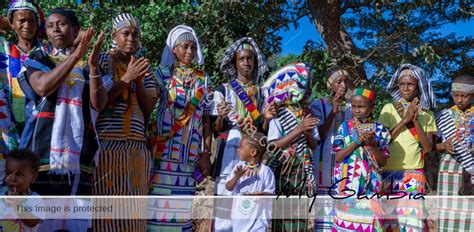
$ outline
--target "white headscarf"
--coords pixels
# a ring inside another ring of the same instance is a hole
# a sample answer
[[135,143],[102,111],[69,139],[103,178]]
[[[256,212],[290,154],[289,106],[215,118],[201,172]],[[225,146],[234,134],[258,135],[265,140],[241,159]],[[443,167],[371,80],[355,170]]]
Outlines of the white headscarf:
[[203,65],[204,63],[204,59],[201,51],[200,44],[196,35],[194,31],[191,27],[183,25],[179,25],[175,27],[170,31],[166,40],[166,45],[164,49],[163,50],[160,64],[163,66],[168,66],[172,65],[175,61],[175,57],[172,50],[174,46],[175,42],[180,35],[184,33],[190,33],[194,36],[196,44],[196,49],[197,47],[195,59],[199,65]]

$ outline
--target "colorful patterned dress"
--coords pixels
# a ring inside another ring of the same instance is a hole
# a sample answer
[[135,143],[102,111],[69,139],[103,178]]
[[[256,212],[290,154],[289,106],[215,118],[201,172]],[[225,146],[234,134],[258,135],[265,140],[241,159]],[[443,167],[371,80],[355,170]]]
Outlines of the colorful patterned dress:
[[[226,83],[218,87],[214,92],[214,106],[211,115],[218,116],[217,105],[222,102],[230,102],[233,110],[229,114],[224,120],[223,125],[223,132],[219,132],[217,140],[217,158],[214,164],[213,174],[216,178],[215,195],[232,195],[225,187],[232,170],[239,161],[238,149],[240,145],[240,140],[243,134],[247,134],[257,130],[261,121],[260,113],[258,107],[261,97],[258,87],[252,81],[246,84],[234,79],[230,83]],[[217,231],[232,230],[232,221],[221,218],[230,214],[230,206],[219,201],[217,198],[215,201],[216,216],[214,229]],[[253,102],[246,106],[243,102]],[[254,109],[254,115],[249,110]],[[242,123],[237,122],[242,119]]]
[[[366,195],[370,197],[375,193],[381,193],[382,181],[380,173],[381,169],[376,160],[369,147],[359,146],[348,156],[341,162],[336,164],[334,171],[334,182],[337,183],[336,194],[343,196],[352,195],[351,191],[344,191],[349,189],[355,191],[356,195]],[[380,219],[373,213],[377,211],[378,201],[374,200],[370,201],[365,200],[357,201],[355,196],[336,202],[335,215],[332,227],[332,231],[382,231],[382,224]],[[333,153],[345,149],[357,139],[359,134],[363,131],[371,131],[375,132],[375,139],[378,143],[378,147],[385,156],[389,158],[390,131],[381,124],[376,122],[374,123],[369,122],[362,124],[358,121],[353,119],[342,123],[338,131],[333,144]]]
[[17,76],[20,72],[24,61],[29,55],[41,48],[41,44],[39,41],[36,47],[28,52],[23,52],[15,43],[7,42],[4,38],[0,36],[0,83],[1,87],[0,96],[0,149],[0,185],[4,178],[4,161],[3,157],[5,153],[18,147],[19,138],[29,115],[32,113],[33,104],[26,104],[26,99],[22,90],[21,90]]
[[[94,173],[94,182],[93,195],[147,195],[148,191],[148,187],[149,173],[151,161],[151,153],[146,145],[145,126],[145,117],[139,105],[137,96],[136,83],[132,82],[113,103],[100,112],[96,125],[101,147],[99,154],[97,167]],[[100,65],[102,73],[103,82],[109,92],[115,81],[120,80],[127,70],[127,65],[120,63],[115,56],[115,53],[112,51],[107,53],[103,53],[100,58]],[[124,220],[116,221],[94,220],[94,229],[101,231],[121,231],[125,230],[142,231],[146,231],[146,220]],[[156,99],[157,93],[154,75],[150,75],[145,77],[142,81],[148,96]],[[134,205],[136,211],[145,209],[146,205]],[[148,70],[152,72],[151,65]]]
[[[195,194],[195,180],[192,176],[196,169],[195,162],[199,159],[198,155],[202,149],[202,121],[203,115],[209,115],[212,105],[212,99],[209,99],[210,82],[205,72],[176,63],[173,68],[169,67],[160,67],[157,71],[157,78],[158,84],[163,91],[151,115],[151,122],[150,133],[156,144],[153,154],[155,161],[151,171],[150,195],[162,195],[166,196],[181,195],[187,195],[191,196]],[[148,222],[148,231],[192,231],[191,213],[192,200],[161,199],[148,202],[148,214],[151,218]]]
[[[332,154],[332,145],[339,126],[342,122],[350,120],[352,118],[351,105],[348,99],[340,103],[340,109],[335,115],[332,123],[324,138],[322,138],[316,149],[313,150],[313,158],[316,170],[316,180],[318,184],[318,188],[317,192],[318,196],[327,196],[330,189],[333,184],[333,175],[335,164],[335,158]],[[315,209],[316,214],[315,227],[315,231],[331,231],[334,214],[334,208],[332,207],[330,202],[324,205],[326,206]],[[332,110],[331,97],[323,97],[325,98],[314,99],[311,105],[311,113],[320,120],[319,127],[320,129],[324,125]],[[325,201],[324,199],[320,199],[321,201]],[[329,198],[328,201],[332,201]]]
[[[459,196],[459,192],[463,181],[463,171],[470,173],[473,171],[473,164],[472,147],[474,143],[474,106],[472,106],[462,113],[456,105],[448,109],[444,110],[438,114],[436,120],[444,141],[456,135],[456,138],[452,141],[457,155],[453,156],[447,153],[442,154],[440,163],[440,167],[438,176],[437,191],[438,195],[443,196]],[[464,199],[459,197],[453,198],[439,199],[439,210],[438,231],[467,231],[474,228],[474,215],[472,212],[472,199]]]

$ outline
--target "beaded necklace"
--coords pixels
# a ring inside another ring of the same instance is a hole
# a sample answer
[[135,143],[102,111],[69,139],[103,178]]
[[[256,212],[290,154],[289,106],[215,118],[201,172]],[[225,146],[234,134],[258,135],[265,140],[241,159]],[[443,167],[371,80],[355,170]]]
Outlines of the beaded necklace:
[[[472,150],[474,143],[474,106],[469,107],[468,109],[463,112],[463,111],[458,108],[458,106],[454,106],[451,108],[454,113],[453,116],[453,120],[456,127],[455,134],[457,135],[455,136],[458,143],[463,144],[463,146],[465,146],[464,144],[470,144]],[[462,142],[464,141],[465,143]]]

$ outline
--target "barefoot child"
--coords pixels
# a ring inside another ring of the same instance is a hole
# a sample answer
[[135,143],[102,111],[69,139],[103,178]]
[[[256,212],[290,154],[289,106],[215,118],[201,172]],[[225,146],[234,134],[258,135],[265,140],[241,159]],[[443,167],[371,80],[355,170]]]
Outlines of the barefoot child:
[[[225,186],[228,191],[231,191],[233,196],[242,195],[272,195],[275,191],[275,178],[270,168],[261,162],[266,148],[266,137],[261,133],[257,132],[252,135],[246,135],[242,138],[238,152],[241,161],[236,165],[232,172],[228,181]],[[271,205],[265,204],[265,202],[259,202],[251,198],[235,198],[233,202],[232,213],[232,224],[233,231],[267,231],[271,210]]]
[[[352,195],[354,191],[356,195],[366,195],[370,197],[375,193],[379,193],[381,189],[381,167],[386,164],[389,156],[389,150],[390,134],[389,130],[379,123],[372,121],[371,114],[374,110],[375,94],[372,90],[365,88],[356,88],[350,100],[353,118],[341,124],[336,135],[333,145],[333,153],[335,156],[336,165],[334,171],[334,181],[337,183],[336,194],[341,195]],[[371,231],[382,230],[382,224],[380,220],[376,218],[373,212],[377,210],[373,204],[366,204],[370,201],[362,201],[366,205],[355,204],[354,198],[350,198],[343,202],[336,202],[336,213],[332,227],[333,229],[339,231],[358,231],[364,229],[364,231]],[[348,203],[353,206],[350,210],[344,203]]]
[[[38,194],[30,190],[30,186],[36,179],[38,175],[38,171],[40,164],[39,156],[29,150],[14,150],[9,152],[6,158],[6,176],[5,181],[8,190],[0,192],[0,196],[39,196]],[[20,231],[24,232],[37,231],[39,225],[44,217],[42,213],[34,210],[30,213],[25,211],[16,211],[15,207],[16,203],[9,203],[4,201],[0,201],[1,216],[0,223],[0,231]],[[37,198],[31,198],[21,205],[34,207],[37,205],[43,205],[42,200]],[[12,201],[15,202],[16,198]]]
[[[474,160],[473,156],[474,136],[474,107],[472,103],[474,99],[474,77],[470,75],[462,75],[453,80],[451,91],[454,104],[451,108],[445,109],[437,115],[436,120],[443,142],[436,145],[436,149],[444,153],[441,157],[437,188],[438,195],[447,196],[472,195],[472,193],[463,193],[461,187],[467,188],[462,183],[472,184],[471,180],[474,173]],[[438,231],[467,231],[474,228],[474,218],[470,217],[457,217],[457,222],[452,224],[453,215],[453,211],[460,215],[472,215],[473,212],[463,206],[469,205],[469,200],[458,198],[440,199],[440,218],[438,222]],[[463,173],[467,178],[463,181]]]

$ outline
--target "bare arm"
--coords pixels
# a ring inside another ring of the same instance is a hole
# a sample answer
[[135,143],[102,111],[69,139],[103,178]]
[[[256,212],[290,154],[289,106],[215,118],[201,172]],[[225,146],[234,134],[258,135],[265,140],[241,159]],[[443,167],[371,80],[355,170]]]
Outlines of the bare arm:
[[45,72],[32,68],[28,68],[27,72],[29,79],[30,85],[37,95],[42,97],[50,95],[56,91],[64,81],[76,64],[80,59],[77,55],[73,54],[49,72]]
[[232,179],[228,181],[225,186],[228,191],[233,191],[239,179],[246,173],[247,169],[241,166],[238,166],[236,170],[235,169],[235,174]]
[[381,165],[379,166],[385,166],[387,162],[387,158],[380,150],[377,146],[371,146],[372,152],[374,152],[376,161]]
[[425,133],[418,120],[415,120],[414,123],[417,133],[420,139],[420,143],[424,151],[428,153],[432,151],[433,149],[433,142],[432,144],[433,138],[433,133]]
[[88,29],[85,36],[82,37],[79,44],[71,55],[58,65],[52,70],[46,73],[42,71],[35,69],[27,69],[29,80],[31,86],[37,95],[42,96],[48,96],[55,92],[60,86],[64,81],[79,60],[86,54],[91,40],[93,35],[93,29]]
[[148,95],[144,85],[143,81],[139,80],[140,81],[136,81],[137,85],[137,96],[139,105],[144,115],[146,123],[148,121],[151,113],[155,104],[157,99]]
[[102,81],[98,67],[98,62],[100,51],[101,46],[104,38],[104,32],[101,32],[99,35],[97,40],[94,45],[88,62],[89,66],[90,77],[95,77],[90,79],[90,98],[91,104],[94,109],[99,112],[104,109],[107,102],[107,94]]

